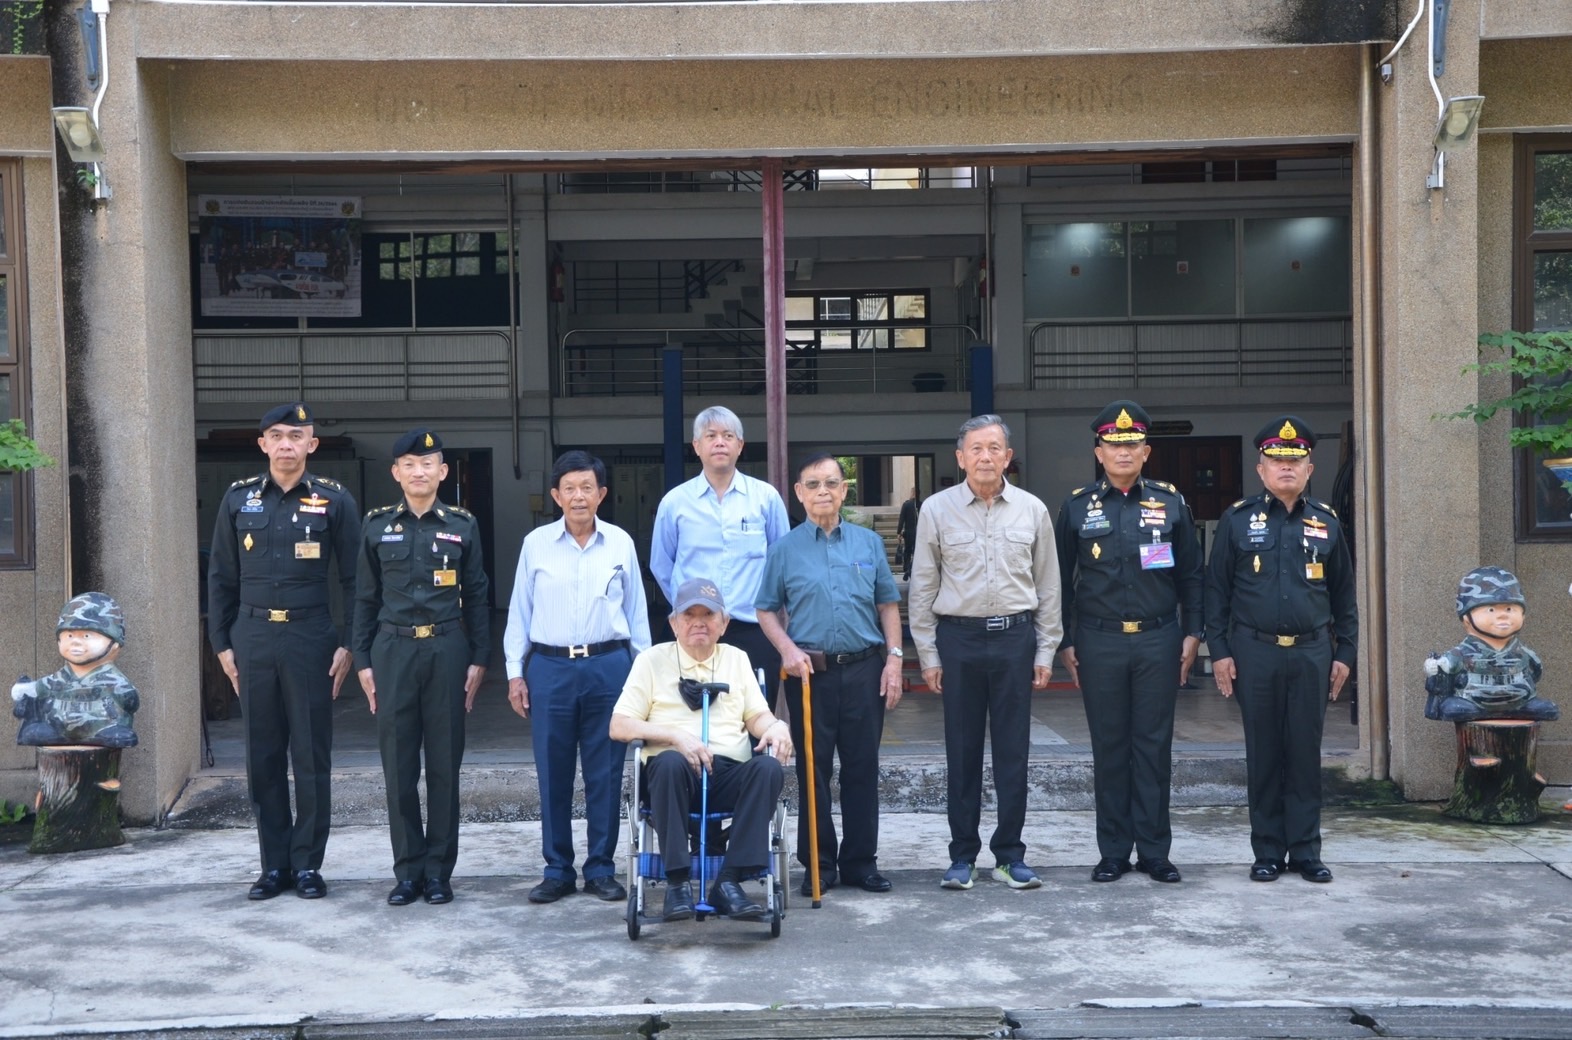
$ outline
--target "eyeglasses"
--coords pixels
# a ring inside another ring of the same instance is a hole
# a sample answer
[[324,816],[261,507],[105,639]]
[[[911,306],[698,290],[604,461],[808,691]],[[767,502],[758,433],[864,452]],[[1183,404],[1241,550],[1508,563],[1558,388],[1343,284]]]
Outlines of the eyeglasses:
[[824,480],[814,479],[806,480],[802,482],[804,488],[811,491],[816,491],[822,487],[832,491],[841,487],[844,482],[842,479],[834,478]]

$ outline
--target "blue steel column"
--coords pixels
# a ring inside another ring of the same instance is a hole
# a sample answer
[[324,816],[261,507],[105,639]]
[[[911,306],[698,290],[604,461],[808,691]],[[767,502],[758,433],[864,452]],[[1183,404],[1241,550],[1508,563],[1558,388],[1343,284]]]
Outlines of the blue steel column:
[[993,348],[987,342],[976,342],[969,349],[969,377],[971,397],[971,414],[975,416],[994,413],[994,379]]
[[684,429],[682,349],[668,346],[662,349],[663,442],[663,469],[665,490],[670,490],[684,481],[684,446],[689,442]]

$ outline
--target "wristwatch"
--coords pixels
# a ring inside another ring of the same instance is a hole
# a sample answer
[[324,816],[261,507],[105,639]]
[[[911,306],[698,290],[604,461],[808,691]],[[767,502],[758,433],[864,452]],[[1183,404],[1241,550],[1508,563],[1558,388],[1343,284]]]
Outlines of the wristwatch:
[[901,646],[888,647],[888,655],[898,658],[904,658],[904,651]]

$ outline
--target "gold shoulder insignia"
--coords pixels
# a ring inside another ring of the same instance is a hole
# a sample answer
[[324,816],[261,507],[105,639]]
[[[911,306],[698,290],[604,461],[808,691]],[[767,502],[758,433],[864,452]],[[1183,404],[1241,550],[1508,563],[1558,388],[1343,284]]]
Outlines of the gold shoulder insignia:
[[376,508],[371,510],[366,513],[366,518],[368,519],[374,516],[389,512],[399,507],[395,504]]
[[262,480],[264,475],[258,474],[251,477],[241,479],[234,482],[230,485],[230,489],[252,485]]
[[318,485],[340,492],[346,491],[343,484],[331,478],[330,477],[318,477],[313,477],[313,482]]
[[1146,482],[1171,493],[1178,493],[1176,486],[1171,483],[1165,481],[1152,479]]
[[1323,501],[1311,499],[1310,504],[1336,518],[1338,515],[1335,509]]
[[464,508],[457,506],[448,507],[449,511],[456,515],[462,516],[467,518],[474,519],[474,515]]
[[1097,485],[1088,485],[1076,488],[1070,492],[1070,497],[1073,498],[1078,497],[1090,490],[1091,490]]
[[1236,509],[1245,504],[1248,499],[1240,499],[1232,504],[1228,509]]

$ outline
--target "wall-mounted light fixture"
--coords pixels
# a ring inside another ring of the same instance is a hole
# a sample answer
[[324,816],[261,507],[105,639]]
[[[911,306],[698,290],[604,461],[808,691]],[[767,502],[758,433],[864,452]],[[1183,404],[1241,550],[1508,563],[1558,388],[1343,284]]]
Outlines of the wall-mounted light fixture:
[[84,47],[87,52],[87,73],[90,85],[96,85],[96,95],[91,109],[73,106],[60,106],[52,109],[58,132],[69,156],[74,162],[90,164],[91,170],[84,174],[79,172],[82,181],[91,186],[94,201],[108,200],[112,194],[103,170],[104,152],[98,115],[109,81],[107,58],[107,35],[106,26],[110,0],[89,0],[88,8],[79,13],[79,24],[82,28]]

